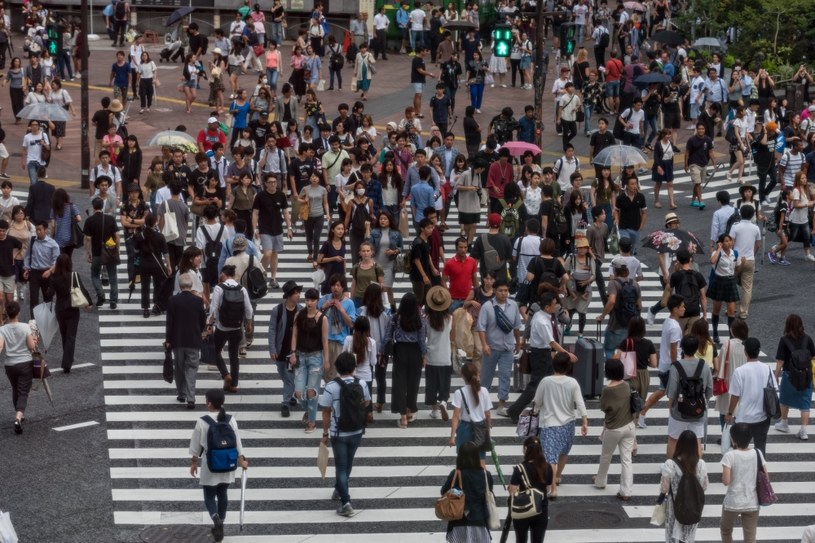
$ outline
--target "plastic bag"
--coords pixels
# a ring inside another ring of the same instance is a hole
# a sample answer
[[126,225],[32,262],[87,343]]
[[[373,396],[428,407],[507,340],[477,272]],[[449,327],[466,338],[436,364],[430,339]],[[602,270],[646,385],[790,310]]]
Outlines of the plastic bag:
[[730,450],[731,446],[731,440],[730,431],[732,427],[732,424],[725,424],[722,431],[721,440],[721,451],[723,455]]

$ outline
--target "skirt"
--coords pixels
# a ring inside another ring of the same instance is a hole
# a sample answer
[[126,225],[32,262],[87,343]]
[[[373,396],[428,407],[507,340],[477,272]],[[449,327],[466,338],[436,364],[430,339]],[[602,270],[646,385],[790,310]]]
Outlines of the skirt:
[[735,276],[726,277],[724,276],[714,275],[714,279],[709,286],[706,294],[709,299],[721,302],[738,302],[740,299],[737,282]]
[[54,127],[53,136],[59,138],[65,137],[66,131],[66,121],[54,121]]
[[446,541],[449,543],[491,543],[492,539],[486,526],[476,526],[469,525],[465,526],[456,526],[449,529],[447,533]]
[[803,390],[798,390],[790,381],[789,375],[787,371],[782,372],[780,387],[780,403],[784,406],[806,412],[810,411],[812,394],[813,389],[812,384]]
[[495,74],[503,74],[507,73],[506,59],[502,57],[499,57],[493,54],[489,62],[489,72]]
[[539,432],[543,450],[546,461],[551,464],[556,464],[560,456],[568,455],[571,449],[573,443],[575,432],[575,422],[573,421],[561,426],[542,427]]

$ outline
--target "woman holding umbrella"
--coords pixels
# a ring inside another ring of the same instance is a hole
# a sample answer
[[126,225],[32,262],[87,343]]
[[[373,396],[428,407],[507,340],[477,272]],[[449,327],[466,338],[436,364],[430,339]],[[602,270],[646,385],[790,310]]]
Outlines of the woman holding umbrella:
[[23,430],[22,424],[25,419],[25,412],[28,397],[33,381],[33,368],[32,353],[35,349],[37,343],[30,326],[26,323],[19,323],[20,305],[15,301],[6,303],[6,313],[9,322],[0,328],[0,352],[5,350],[6,354],[5,363],[5,371],[10,383],[12,391],[12,399],[16,413],[14,424],[14,430],[16,434],[21,434]]

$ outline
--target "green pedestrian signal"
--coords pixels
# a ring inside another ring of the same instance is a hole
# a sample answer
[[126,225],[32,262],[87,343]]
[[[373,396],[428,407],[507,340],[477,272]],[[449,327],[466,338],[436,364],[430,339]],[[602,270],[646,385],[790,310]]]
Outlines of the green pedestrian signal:
[[506,58],[510,56],[511,48],[511,27],[502,25],[494,28],[492,32],[494,54],[498,57]]
[[57,55],[58,51],[58,45],[55,40],[49,40],[48,43],[48,50],[51,57],[55,57]]
[[574,54],[576,47],[576,29],[574,23],[566,23],[561,25],[560,32],[560,52],[561,56],[571,56]]
[[47,25],[46,32],[47,39],[45,41],[46,48],[51,56],[52,57],[56,58],[62,55],[62,39],[63,29],[60,25]]

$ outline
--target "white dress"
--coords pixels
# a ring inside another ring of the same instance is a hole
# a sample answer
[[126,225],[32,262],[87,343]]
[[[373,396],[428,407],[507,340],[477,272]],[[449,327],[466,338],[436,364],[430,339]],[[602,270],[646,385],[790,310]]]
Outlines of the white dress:
[[[668,491],[668,483],[674,493],[677,491],[682,472],[681,469],[673,460],[668,459],[662,467],[662,481],[660,491],[668,494],[666,500],[665,543],[673,543],[677,541],[681,541],[685,543],[694,543],[695,539],[695,534],[698,524],[690,525],[683,525],[676,521],[673,509],[673,499],[671,495]],[[705,462],[700,459],[697,465],[696,475],[703,489],[707,491],[708,483],[708,477]]]

